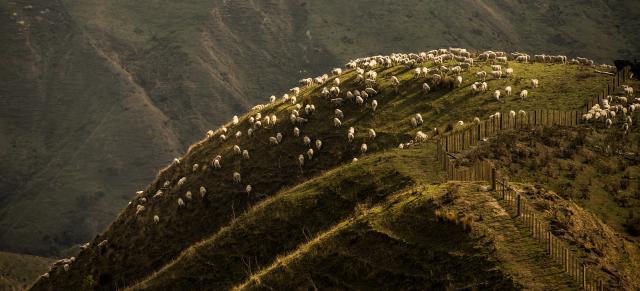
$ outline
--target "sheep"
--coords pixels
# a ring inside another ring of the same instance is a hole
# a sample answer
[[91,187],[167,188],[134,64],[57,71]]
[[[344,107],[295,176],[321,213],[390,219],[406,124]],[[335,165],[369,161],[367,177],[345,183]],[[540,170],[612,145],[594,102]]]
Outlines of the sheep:
[[376,138],[376,133],[374,129],[369,129],[368,132],[369,139],[373,140],[374,139]]
[[457,76],[455,80],[455,86],[457,87],[461,87],[461,86],[463,82],[462,76]]
[[304,164],[305,158],[303,154],[300,154],[298,157],[298,162],[300,167],[304,166]]
[[356,96],[356,104],[360,105],[364,104],[364,99],[360,96]]
[[414,72],[413,78],[415,79],[419,78],[422,74],[422,68],[419,67],[415,69]]
[[497,101],[501,100],[500,99],[500,97],[501,93],[500,90],[495,90],[493,96],[496,100]]
[[210,138],[214,136],[214,132],[213,130],[209,130],[206,134],[207,138]]
[[513,76],[513,68],[507,68],[505,71],[507,77],[509,77]]
[[307,136],[304,136],[303,139],[304,144],[307,146],[311,143],[311,139]]
[[271,117],[271,124],[275,126],[277,122],[277,116],[275,114],[271,114],[270,119]]
[[428,136],[421,131],[418,131],[415,138],[416,142],[425,142],[428,138]]
[[187,191],[185,194],[185,198],[188,200],[192,200],[192,193],[191,191]]
[[331,72],[332,75],[337,76],[341,75],[342,73],[342,69],[340,68],[334,68]]
[[322,145],[322,141],[318,139],[318,140],[315,141],[315,145],[318,151],[321,149]]
[[300,129],[298,127],[294,127],[293,131],[293,135],[296,137],[299,137],[300,133]]
[[170,181],[165,181],[163,185],[163,187],[167,188],[168,187],[170,186]]
[[361,155],[362,154],[366,154],[366,153],[368,149],[368,148],[366,143],[363,143],[360,148]]
[[494,78],[496,79],[500,79],[502,75],[502,71],[492,71],[491,73]]
[[238,145],[234,145],[233,150],[236,155],[241,155],[242,152],[240,147]]
[[484,71],[478,71],[480,72],[476,72],[475,75],[476,78],[481,79],[484,81],[486,79],[487,73]]
[[508,60],[506,56],[501,56],[503,57],[497,57],[494,59],[498,62],[507,64],[506,63],[508,62]]
[[275,103],[276,99],[276,96],[273,95],[269,97],[269,102],[271,103]]
[[199,168],[199,164],[194,164],[192,167],[192,172],[196,172]]
[[234,115],[232,119],[232,123],[233,125],[237,125],[239,123],[239,119],[237,115]]
[[506,88],[505,86],[505,90],[506,96],[510,96],[512,92],[512,88],[511,86],[507,86]]
[[364,89],[366,90],[365,91],[368,95],[373,96],[378,94],[378,93],[375,89],[368,87]]
[[181,207],[185,205],[185,204],[182,198],[178,198],[177,201],[178,206]]
[[416,121],[418,125],[424,124],[422,123],[424,122],[422,117],[420,113],[416,113],[415,116]]
[[411,117],[410,120],[411,126],[415,128],[416,127],[418,126],[417,119],[415,117]]
[[242,131],[237,131],[235,135],[236,140],[240,138],[242,135]]
[[354,99],[355,95],[350,91],[347,91],[346,95],[346,99],[349,100],[350,100]]
[[461,120],[457,122],[457,126],[460,126],[458,127],[463,126],[464,126],[464,121]]
[[247,136],[252,137],[253,131],[253,130],[254,129],[250,128],[248,129],[247,130]]
[[521,99],[524,99],[528,97],[528,90],[523,90],[519,93],[521,94],[519,95]]
[[137,215],[144,211],[145,210],[145,206],[141,205],[137,205],[136,207],[136,211],[135,214]]
[[98,248],[102,248],[104,247],[108,244],[108,240],[104,239],[106,240],[101,241],[97,246]]
[[501,71],[502,69],[501,65],[491,65],[492,72],[493,71]]
[[344,117],[344,113],[339,109],[335,109],[334,112],[334,114],[336,118],[343,119]]
[[342,98],[334,98],[330,100],[331,104],[337,106],[341,106],[344,101],[344,99]]
[[250,156],[248,150],[244,149],[242,153],[243,159],[248,160],[250,159]]
[[518,113],[519,116],[523,118],[526,117],[527,114],[526,111],[522,110],[519,110]]
[[391,79],[391,84],[396,87],[400,85],[400,81],[399,80],[396,76],[392,76]]
[[199,189],[200,194],[202,198],[204,198],[207,192],[206,188],[203,186],[202,185]]
[[378,104],[379,103],[375,100],[372,100],[371,105],[371,107],[372,111],[376,111]]
[[340,79],[336,77],[333,81],[333,83],[335,86],[339,86],[341,82]]
[[309,160],[311,160],[312,159],[314,154],[314,150],[311,148],[310,147],[307,151],[307,155]]
[[237,172],[234,172],[233,175],[233,179],[235,183],[240,183],[241,181],[241,174]]
[[612,124],[612,120],[608,118],[607,118],[605,122],[606,122],[606,127],[609,128],[610,128]]
[[333,118],[333,122],[335,127],[340,127],[341,125],[341,123],[340,119],[337,118]]
[[216,158],[216,159],[213,160],[213,164],[214,168],[219,169],[221,168],[220,160]]
[[486,92],[488,89],[488,84],[486,82],[482,82],[480,88],[480,89],[482,92]]
[[354,163],[358,162],[358,159],[354,157],[352,160],[352,163]]
[[539,80],[537,79],[531,79],[531,83],[533,88],[538,88],[539,84]]
[[160,220],[159,216],[158,215],[154,215],[153,220],[155,224],[158,224]]
[[283,134],[279,132],[276,135],[276,137],[278,144],[281,143],[281,142],[283,138]]
[[423,83],[422,87],[424,92],[426,93],[424,94],[428,94],[429,93],[431,89],[429,85],[425,82],[426,83]]
[[476,124],[476,125],[480,123],[480,118],[479,117],[475,117],[473,120],[474,124]]
[[159,198],[163,196],[163,192],[162,190],[158,190],[154,195],[153,198]]
[[278,144],[278,141],[276,137],[272,136],[273,137],[269,137],[269,144],[276,145]]

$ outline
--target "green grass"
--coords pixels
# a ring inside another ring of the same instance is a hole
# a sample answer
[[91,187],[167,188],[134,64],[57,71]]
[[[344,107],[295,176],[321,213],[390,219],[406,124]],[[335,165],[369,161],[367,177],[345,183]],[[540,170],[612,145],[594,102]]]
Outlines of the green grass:
[[[124,210],[105,232],[92,241],[93,246],[107,238],[111,247],[103,250],[93,249],[81,252],[69,272],[55,274],[46,282],[40,281],[36,288],[69,288],[89,275],[96,279],[100,290],[127,286],[146,277],[177,258],[190,246],[214,235],[265,197],[273,196],[312,178],[323,176],[326,172],[349,163],[354,157],[363,158],[359,151],[361,142],[369,145],[369,153],[396,156],[386,162],[383,158],[377,163],[389,163],[401,174],[416,177],[415,181],[442,181],[433,158],[434,146],[429,144],[424,150],[393,151],[399,143],[409,141],[418,130],[425,131],[461,120],[470,121],[476,116],[484,118],[492,112],[534,108],[539,109],[571,109],[580,108],[585,96],[602,87],[609,77],[590,73],[583,67],[568,65],[510,64],[515,71],[515,78],[508,80],[488,80],[490,91],[511,83],[515,91],[527,87],[529,78],[540,79],[540,89],[530,89],[530,97],[523,101],[511,97],[499,102],[492,100],[490,92],[473,96],[468,87],[474,81],[469,72],[463,73],[464,83],[462,87],[452,90],[438,88],[426,95],[421,90],[422,80],[411,80],[413,72],[401,66],[379,70],[378,100],[379,106],[376,112],[349,103],[341,107],[345,115],[342,127],[336,129],[332,122],[334,107],[320,96],[321,86],[314,86],[303,90],[299,102],[316,104],[316,111],[301,129],[301,135],[323,140],[323,147],[303,168],[298,167],[297,156],[307,150],[300,137],[294,138],[288,117],[293,107],[290,103],[284,104],[279,101],[262,110],[263,114],[277,113],[279,121],[275,127],[256,131],[251,139],[247,137],[248,116],[257,112],[251,112],[241,117],[239,126],[229,126],[229,140],[223,142],[218,138],[202,141],[193,147],[180,164],[162,171],[146,190],[144,195],[150,198],[159,188],[165,192],[165,197],[159,200],[153,199],[141,216],[135,216],[135,202]],[[209,169],[192,173],[192,164],[206,165],[219,153],[222,157],[222,170]],[[348,72],[342,76],[342,92],[363,87],[354,83],[354,72]],[[192,191],[197,197],[183,208],[178,208],[176,199],[188,190]],[[250,152],[251,159],[247,162],[233,155],[232,148],[235,143]],[[419,112],[425,118],[425,124],[415,129],[410,127],[409,118]],[[268,145],[268,138],[281,131],[284,135],[282,143],[276,146]],[[162,187],[164,181],[172,181],[173,186],[183,175],[188,177],[187,183],[178,190],[176,186]],[[388,85],[391,74],[403,81],[398,93]],[[349,126],[356,127],[356,138],[352,144],[347,142],[346,131]],[[243,182],[239,185],[232,182],[232,174],[235,170],[241,173]],[[366,133],[367,128],[374,128],[379,136],[374,140],[368,140]],[[200,185],[208,190],[204,200],[197,195]],[[251,184],[254,190],[250,196],[244,192],[246,184]],[[237,142],[233,136],[240,129],[244,134]],[[159,215],[160,223],[156,226],[152,222],[153,215]],[[473,68],[472,72],[488,69],[486,65]],[[317,226],[316,231],[325,227]],[[272,256],[278,251],[270,251]]]

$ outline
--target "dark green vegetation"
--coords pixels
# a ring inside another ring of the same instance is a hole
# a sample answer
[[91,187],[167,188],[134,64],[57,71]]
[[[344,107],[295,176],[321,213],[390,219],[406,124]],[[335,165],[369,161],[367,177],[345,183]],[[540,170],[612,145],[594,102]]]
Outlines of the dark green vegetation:
[[[270,95],[291,87],[294,80],[316,74],[358,56],[396,51],[415,51],[444,46],[455,46],[579,55],[603,61],[638,55],[640,7],[639,1],[592,1],[588,3],[567,1],[420,1],[303,1],[299,0],[229,1],[13,0],[0,0],[0,249],[47,255],[65,255],[77,251],[74,247],[103,230],[130,198],[129,194],[145,185],[161,166],[180,154],[204,132]],[[433,108],[441,113],[449,111],[436,102]],[[462,99],[450,99],[451,105],[464,104]],[[470,105],[459,114],[472,113]],[[427,102],[420,111],[427,112]]]
[[0,290],[22,290],[27,288],[37,277],[46,272],[53,261],[52,259],[34,256],[13,254],[13,253],[0,252]]
[[[476,80],[472,72],[489,69],[489,64],[481,63],[462,75],[464,82],[460,88],[452,89],[434,86],[432,93],[426,94],[420,88],[425,79],[413,80],[413,70],[403,66],[379,68],[376,100],[380,103],[376,111],[348,102],[340,107],[345,115],[340,128],[334,127],[332,120],[335,107],[320,94],[322,88],[334,80],[302,89],[297,103],[316,105],[316,110],[305,125],[300,125],[301,137],[294,137],[288,117],[295,105],[279,101],[261,110],[262,115],[277,114],[277,125],[256,130],[251,138],[247,134],[249,117],[259,113],[255,110],[240,118],[238,125],[227,124],[227,141],[220,139],[222,130],[192,146],[180,162],[163,169],[142,195],[148,200],[143,211],[136,215],[136,207],[142,197],[136,197],[104,233],[92,240],[90,249],[81,251],[67,272],[59,268],[52,270],[49,278],[37,281],[34,290],[72,289],[88,282],[100,291],[118,288],[181,289],[185,288],[224,289],[240,285],[253,286],[263,280],[284,288],[290,277],[278,265],[279,261],[290,262],[293,269],[308,274],[312,281],[327,287],[366,286],[365,278],[353,278],[353,272],[369,273],[373,276],[386,276],[395,271],[385,269],[380,257],[368,264],[357,256],[366,250],[349,248],[349,236],[377,248],[394,247],[391,252],[399,269],[396,277],[387,284],[406,282],[407,286],[502,286],[507,289],[521,286],[572,286],[545,258],[541,251],[529,245],[507,215],[477,234],[466,234],[461,228],[450,231],[451,244],[437,248],[432,234],[445,231],[434,219],[435,202],[427,200],[446,192],[439,184],[443,178],[435,160],[435,146],[429,143],[402,150],[396,145],[411,140],[418,130],[425,131],[478,116],[483,118],[496,111],[518,110],[522,108],[551,109],[580,109],[586,98],[606,84],[610,76],[592,73],[594,69],[573,65],[521,64],[510,62],[515,76],[509,79],[488,79],[489,92],[473,94],[469,86]],[[323,146],[302,168],[296,158],[310,147],[303,145],[302,136],[322,140]],[[527,87],[531,93],[526,100],[508,96],[497,102],[490,96],[494,89],[502,89],[511,84],[515,93]],[[345,266],[344,272],[334,281],[325,270],[315,275],[311,270],[326,263],[331,266]],[[362,85],[356,84],[354,71],[340,75],[342,91],[362,89]],[[455,275],[456,265],[475,270],[482,279],[475,281],[468,272]],[[425,271],[418,277],[398,263],[408,261]],[[408,119],[417,113],[424,117],[425,123],[418,128],[412,128]],[[235,144],[249,151],[250,159],[246,161],[232,151]],[[514,257],[524,248],[533,260],[520,264]],[[509,247],[495,240],[507,236],[523,244]],[[285,136],[279,145],[270,145],[268,139],[280,131]],[[404,207],[416,192],[429,199]],[[356,136],[352,143],[347,142],[347,129],[355,126]],[[212,168],[212,158],[221,154],[221,169]],[[390,84],[391,75],[402,81],[397,92]],[[428,264],[434,260],[446,260],[453,263],[444,267]],[[530,78],[540,79],[540,88],[530,88]],[[233,172],[242,173],[242,183],[233,183]],[[369,128],[376,129],[377,136],[373,141],[366,135]],[[362,155],[359,149],[363,142],[368,143],[369,153]],[[397,194],[400,198],[398,208],[388,201]],[[385,225],[384,217],[399,213]],[[203,199],[198,192],[201,186],[207,190]],[[247,195],[244,187],[252,184],[253,191]],[[163,191],[162,198],[151,198],[159,190]],[[368,209],[378,209],[379,215],[369,214]],[[239,139],[234,137],[236,130],[244,133]],[[188,178],[182,186],[176,184],[183,177]],[[185,195],[188,190],[194,194],[190,201]],[[504,252],[494,255],[491,246]],[[178,198],[184,199],[185,206],[178,206]],[[155,215],[159,216],[159,223],[152,222]],[[488,200],[488,191],[480,196]],[[527,269],[522,278],[516,275]],[[410,235],[408,227],[417,229]],[[97,246],[106,239],[105,247]],[[431,61],[421,65],[432,67]],[[351,164],[354,157],[361,159]]]

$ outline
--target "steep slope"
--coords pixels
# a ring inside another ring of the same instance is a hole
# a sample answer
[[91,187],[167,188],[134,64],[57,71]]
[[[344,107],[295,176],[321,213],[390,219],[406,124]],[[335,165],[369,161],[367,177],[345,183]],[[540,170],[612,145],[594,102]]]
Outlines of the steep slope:
[[604,61],[638,55],[640,4],[636,1],[598,1],[571,3],[564,1],[424,1],[312,1],[290,0],[246,1],[192,1],[2,0],[0,4],[0,91],[0,200],[0,248],[40,254],[58,254],[101,231],[127,202],[122,193],[132,192],[151,178],[155,169],[181,153],[204,131],[247,109],[258,100],[287,88],[291,80],[325,71],[333,64],[343,63],[359,55],[421,50],[426,47],[449,46],[533,51],[581,55]]
[[[384,151],[411,140],[419,129],[425,131],[461,120],[471,120],[475,116],[486,116],[493,112],[524,108],[573,109],[583,107],[584,98],[610,80],[608,75],[593,74],[593,68],[566,64],[523,64],[512,62],[508,65],[514,69],[514,77],[486,80],[491,91],[473,94],[470,87],[475,80],[474,73],[479,70],[490,70],[488,63],[478,62],[472,70],[461,73],[463,84],[457,88],[451,88],[453,75],[445,77],[440,85],[433,83],[434,76],[414,78],[413,68],[401,65],[377,68],[376,94],[368,98],[366,106],[347,101],[339,106],[344,115],[339,128],[332,121],[336,107],[322,93],[323,89],[330,87],[336,77],[329,78],[322,83],[303,88],[295,101],[282,100],[256,108],[240,118],[237,124],[229,123],[192,147],[184,157],[161,171],[151,185],[124,210],[106,232],[93,239],[90,246],[79,254],[67,272],[58,267],[50,271],[50,277],[39,281],[33,289],[69,289],[79,285],[87,278],[94,278],[98,289],[110,289],[127,286],[148,276],[176,258],[188,247],[217,233],[260,200],[319,175],[328,170],[345,164],[362,155],[360,149],[363,142],[368,145],[367,154]],[[365,86],[358,81],[354,70],[349,70],[338,77],[341,81],[341,97],[345,97],[345,91],[363,90]],[[532,93],[524,100],[511,96],[495,101],[489,92],[502,88],[509,83],[515,92],[526,88]],[[294,126],[288,119],[295,109],[308,121],[296,124],[301,131],[299,138],[292,135]],[[409,121],[417,112],[423,116],[424,123],[417,128],[412,127]],[[310,147],[314,149],[313,159],[305,158],[304,165],[299,164],[298,155],[305,155]],[[539,88],[531,88],[529,80],[532,76],[538,78],[541,84]],[[347,142],[347,129],[354,126],[355,136],[352,142]],[[424,81],[431,83],[432,91],[427,95],[421,90]],[[234,152],[235,145],[249,154],[249,160]],[[396,89],[391,84],[391,76],[397,77],[401,84]],[[284,136],[278,144],[273,144],[270,140],[280,133]],[[276,124],[268,124],[266,116],[278,116]],[[221,168],[215,168],[213,160],[217,155],[222,156],[219,160]],[[233,172],[241,173],[241,183],[234,182]],[[371,128],[376,130],[376,137],[372,139],[367,132]],[[312,145],[303,144],[303,136],[309,136]],[[434,68],[434,61],[426,61],[422,65]],[[305,112],[305,105],[316,107],[312,112]],[[425,174],[424,179],[434,181],[433,175]],[[259,113],[262,126],[257,126],[256,119]],[[373,98],[379,105],[372,111]],[[200,195],[201,187],[207,190],[204,197]],[[315,146],[316,139],[322,142],[322,147]],[[253,187],[249,194],[245,189],[249,184]],[[193,194],[190,200],[186,195],[187,190]],[[178,198],[185,202],[184,206],[179,205]],[[153,222],[157,214],[159,223]],[[455,62],[446,62],[451,67]],[[137,213],[140,206],[145,208]]]
[[0,252],[0,290],[21,290],[25,289],[43,273],[47,270],[53,259],[34,256]]

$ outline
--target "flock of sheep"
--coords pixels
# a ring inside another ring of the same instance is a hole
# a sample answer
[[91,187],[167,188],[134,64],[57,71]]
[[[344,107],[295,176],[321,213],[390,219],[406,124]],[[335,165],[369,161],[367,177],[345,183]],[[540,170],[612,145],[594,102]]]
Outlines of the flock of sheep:
[[618,95],[614,96],[610,95],[603,99],[601,104],[595,104],[584,114],[582,116],[583,121],[588,122],[604,122],[607,128],[611,127],[615,121],[619,121],[621,124],[621,128],[626,135],[629,131],[629,128],[632,124],[633,120],[631,114],[640,108],[640,98],[634,98],[634,92],[633,87],[626,85],[622,85],[622,89],[625,95]]
[[[269,96],[269,103],[256,105],[252,109],[255,113],[241,120],[236,116],[225,126],[215,131],[208,131],[204,140],[190,148],[187,155],[196,147],[215,139],[225,143],[244,138],[255,138],[258,131],[271,132],[265,143],[277,147],[286,138],[294,139],[308,149],[298,154],[296,162],[301,171],[323,147],[323,141],[319,139],[314,140],[308,135],[303,133],[304,126],[314,115],[316,104],[307,103],[310,99],[301,102],[301,92],[316,86],[322,86],[320,92],[321,98],[315,98],[314,101],[325,102],[333,108],[333,116],[330,121],[335,130],[344,130],[345,108],[349,106],[356,106],[375,112],[380,105],[376,98],[380,90],[379,85],[380,81],[377,70],[394,66],[405,66],[413,70],[413,79],[405,82],[421,82],[424,94],[430,93],[433,89],[444,85],[445,79],[450,80],[449,87],[461,87],[463,83],[461,72],[471,71],[479,61],[491,65],[491,72],[477,71],[472,75],[477,79],[470,85],[472,94],[485,92],[489,89],[485,79],[489,77],[497,79],[513,77],[516,72],[508,66],[509,61],[526,63],[530,62],[572,64],[594,67],[594,61],[583,58],[568,59],[564,56],[535,55],[531,58],[528,54],[487,51],[475,55],[462,48],[435,49],[427,52],[366,57],[350,61],[345,65],[346,69],[336,68],[327,74],[313,78],[306,78],[299,81],[299,86],[291,89],[280,98]],[[189,166],[191,172],[175,181],[165,181],[161,188],[153,192],[137,191],[135,200],[129,203],[135,216],[142,215],[147,211],[148,205],[155,201],[173,197],[176,207],[181,208],[196,198],[192,192],[185,186],[189,180],[197,181],[198,172],[207,170],[222,171],[226,170],[221,155],[217,155],[205,164],[193,164]],[[600,120],[604,118],[609,126],[617,115],[625,116],[626,112],[640,108],[640,103],[633,104],[626,98],[633,96],[633,88],[625,88],[627,97],[612,97],[601,106],[597,105],[582,118],[586,120]],[[284,119],[275,113],[267,114],[262,112],[276,105],[284,105],[288,111],[281,111],[277,113],[287,112],[290,132],[274,132],[275,126]],[[236,143],[232,148],[231,159],[251,160],[251,153]],[[251,184],[243,182],[242,175],[237,170],[229,173],[234,183],[240,185],[248,195],[254,190]],[[355,71],[355,89],[344,91],[342,77],[346,71]],[[398,146],[402,148],[427,141],[430,136],[419,130],[413,139]],[[494,90],[492,96],[497,102],[504,96],[510,96],[513,92],[512,86],[507,86],[502,90]],[[350,125],[344,132],[345,142],[355,143],[356,129]],[[414,129],[424,124],[421,114],[417,113],[409,118],[409,122]],[[59,260],[51,269],[59,267],[66,271],[76,258]],[[392,88],[397,92],[402,83],[401,78],[394,76],[389,77]],[[377,135],[375,128],[368,128],[366,132],[366,141],[374,141]],[[364,142],[357,146],[361,154],[367,154],[368,144]],[[182,164],[182,160],[176,158],[163,172]],[[203,199],[208,191],[204,186],[200,186],[197,191]],[[152,222],[159,225],[163,217],[154,213]],[[528,90],[524,89],[517,94],[521,98],[527,98],[529,94]],[[539,79],[530,80],[531,88],[537,88],[540,84]],[[109,242],[103,239],[96,247],[105,248]],[[628,116],[623,126],[627,130],[632,118]],[[599,65],[601,69],[613,71],[613,66]],[[426,62],[432,62],[432,67],[420,66]],[[87,249],[92,247],[88,242],[81,249]],[[439,133],[436,127],[433,131],[433,137]],[[496,118],[501,113],[496,113],[488,118]],[[476,116],[473,123],[479,123],[480,119]],[[41,276],[48,279],[49,271]],[[245,131],[239,130],[241,124],[245,126]],[[516,116],[516,111],[510,111],[511,116]],[[465,125],[463,121],[458,121],[459,126]],[[619,105],[610,105],[615,100]],[[521,109],[518,114],[527,114]],[[455,65],[447,67],[446,63]],[[355,156],[352,161],[357,163]]]

